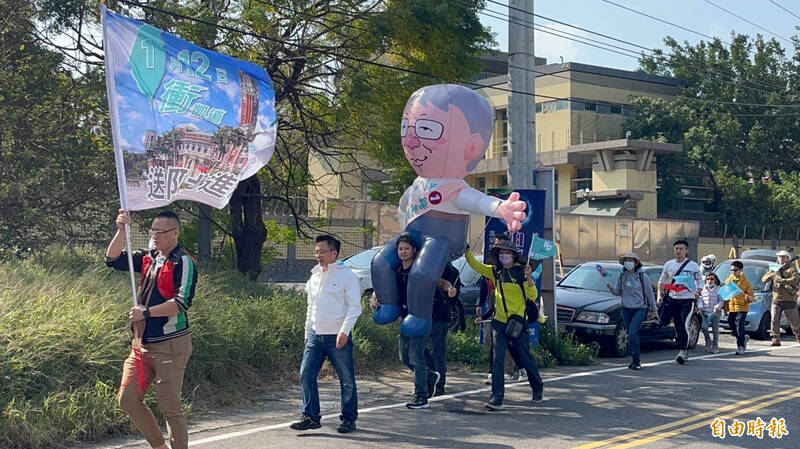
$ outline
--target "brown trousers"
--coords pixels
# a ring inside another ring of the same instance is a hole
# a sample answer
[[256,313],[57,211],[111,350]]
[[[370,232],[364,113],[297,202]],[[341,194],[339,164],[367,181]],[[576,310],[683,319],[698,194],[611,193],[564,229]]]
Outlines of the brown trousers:
[[780,338],[781,332],[780,320],[782,311],[786,316],[787,320],[796,336],[800,336],[800,317],[798,313],[797,305],[795,300],[787,301],[777,301],[773,300],[771,307],[771,334],[773,338]]
[[[171,449],[188,449],[188,434],[187,421],[182,409],[181,396],[182,385],[186,364],[192,352],[191,334],[188,334],[174,339],[143,345],[142,350],[145,366],[145,386],[149,387],[154,382],[157,402],[159,409],[166,420]],[[133,350],[124,363],[121,385],[118,398],[120,407],[130,416],[135,426],[153,448],[164,444],[164,438],[160,427],[154,415],[144,404],[145,390],[139,391],[139,382]]]

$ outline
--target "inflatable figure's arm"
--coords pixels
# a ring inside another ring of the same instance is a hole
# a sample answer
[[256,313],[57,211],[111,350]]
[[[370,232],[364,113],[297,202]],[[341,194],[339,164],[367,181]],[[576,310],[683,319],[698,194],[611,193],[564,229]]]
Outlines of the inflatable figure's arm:
[[485,194],[473,188],[468,187],[461,190],[457,197],[455,202],[456,206],[462,210],[491,217],[498,217],[503,219],[507,223],[509,230],[519,230],[521,227],[521,222],[525,220],[526,216],[524,211],[526,207],[526,203],[519,200],[519,194],[516,192],[512,192],[507,200],[503,201]]
[[476,259],[470,250],[466,250],[464,254],[467,262],[471,268],[483,276],[493,281],[495,280],[493,269],[491,265],[487,265],[480,262]]

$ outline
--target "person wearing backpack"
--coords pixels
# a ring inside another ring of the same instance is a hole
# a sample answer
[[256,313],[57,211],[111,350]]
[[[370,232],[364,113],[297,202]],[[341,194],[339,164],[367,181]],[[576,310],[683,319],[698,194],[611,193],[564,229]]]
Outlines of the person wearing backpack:
[[[485,407],[490,410],[502,410],[504,394],[504,369],[506,348],[517,358],[526,371],[533,395],[532,402],[536,403],[543,400],[543,383],[539,373],[537,364],[529,350],[529,322],[525,319],[526,311],[530,307],[528,298],[536,298],[538,294],[532,275],[532,268],[528,265],[524,266],[515,244],[507,240],[497,240],[491,250],[491,260],[496,261],[492,266],[478,262],[468,247],[465,253],[467,262],[475,271],[494,282],[496,288],[495,307],[481,317],[480,321],[492,317],[493,343],[492,394]],[[538,313],[529,317],[532,321],[538,319]]]
[[780,338],[781,332],[780,322],[781,318],[781,312],[785,314],[798,341],[800,344],[800,317],[797,306],[796,297],[799,293],[800,275],[790,260],[791,255],[788,251],[782,250],[777,253],[777,263],[782,266],[777,272],[769,271],[762,277],[762,282],[773,282],[773,298],[771,308],[771,326],[772,346],[781,346]]
[[[688,242],[684,240],[678,240],[673,245],[675,258],[666,262],[659,280],[657,303],[660,308],[664,304],[664,311],[662,315],[662,324],[666,324],[663,315],[667,314],[672,317],[676,336],[676,345],[679,351],[675,361],[682,365],[689,359],[687,353],[689,337],[688,332],[689,326],[695,314],[696,299],[700,296],[702,278],[698,264],[688,258]],[[679,282],[675,277],[679,276],[683,279],[691,279]]]
[[648,275],[642,269],[642,263],[636,253],[630,252],[620,258],[620,263],[623,267],[623,271],[617,279],[615,287],[608,283],[607,286],[613,295],[622,297],[622,315],[629,339],[629,349],[632,359],[629,369],[641,370],[640,355],[640,344],[639,333],[642,322],[646,319],[649,310],[651,315],[657,316],[656,302]]

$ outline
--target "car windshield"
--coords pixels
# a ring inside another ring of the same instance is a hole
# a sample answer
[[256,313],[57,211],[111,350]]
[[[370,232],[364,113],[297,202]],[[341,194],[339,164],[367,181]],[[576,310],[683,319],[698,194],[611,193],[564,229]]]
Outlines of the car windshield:
[[369,268],[372,260],[374,256],[377,252],[377,249],[367,249],[352,256],[344,260],[344,264],[351,267]]
[[585,264],[576,268],[567,275],[558,285],[559,287],[578,288],[599,291],[607,291],[606,283],[610,283],[611,285],[615,285],[616,279],[619,275],[621,271],[621,267],[611,267],[605,266],[609,276],[605,278],[598,272],[594,264]]
[[[479,274],[468,265],[464,256],[452,262],[453,265],[460,273],[459,281],[464,285],[471,285],[475,283],[480,276]],[[482,261],[482,255],[477,255],[475,256],[478,261]]]
[[[754,291],[759,292],[764,292],[769,291],[769,286],[761,281],[761,279],[768,269],[765,265],[749,263],[746,259],[743,263],[745,274],[749,282],[753,285]],[[721,263],[715,271],[721,282],[724,282],[731,274],[730,270],[731,260],[729,260]]]

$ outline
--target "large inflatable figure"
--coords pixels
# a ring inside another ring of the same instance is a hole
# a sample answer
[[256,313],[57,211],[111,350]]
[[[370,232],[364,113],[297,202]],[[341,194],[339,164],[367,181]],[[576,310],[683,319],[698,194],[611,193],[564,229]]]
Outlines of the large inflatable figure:
[[[401,326],[401,332],[409,337],[422,335],[430,329],[433,295],[446,263],[461,256],[467,244],[470,213],[502,218],[508,225],[509,230],[518,230],[526,216],[525,211],[526,203],[519,200],[519,193],[513,192],[505,202],[485,194],[468,186],[463,178],[475,168],[485,152],[491,137],[493,126],[492,108],[486,99],[470,89],[459,85],[445,84],[422,87],[411,95],[405,107],[401,127],[402,144],[406,157],[418,175],[401,199],[398,208],[400,222],[404,229],[418,241],[420,249],[408,277],[407,299],[408,313]],[[371,266],[373,288],[381,307],[373,313],[376,324],[388,324],[398,319],[401,313],[396,275],[400,262],[396,252],[397,236],[384,246],[373,259]]]

